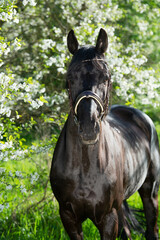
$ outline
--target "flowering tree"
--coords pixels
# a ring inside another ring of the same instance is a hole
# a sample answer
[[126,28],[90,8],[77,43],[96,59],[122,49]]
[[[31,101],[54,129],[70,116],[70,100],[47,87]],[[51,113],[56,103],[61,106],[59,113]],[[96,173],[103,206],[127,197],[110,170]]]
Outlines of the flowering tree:
[[[0,186],[1,191],[0,200],[0,212],[7,209],[12,206],[13,198],[15,201],[15,196],[11,198],[10,194],[6,195],[6,192],[12,192],[12,189],[22,193],[22,195],[26,193],[26,189],[24,183],[24,179],[29,179],[32,185],[38,178],[38,173],[36,171],[31,173],[22,173],[22,170],[18,171],[17,167],[13,168],[7,166],[7,161],[18,161],[28,157],[42,147],[44,151],[44,146],[40,144],[39,148],[35,145],[27,146],[24,132],[30,132],[33,126],[36,122],[32,116],[32,114],[25,114],[26,109],[31,112],[33,108],[37,110],[47,102],[43,96],[45,89],[43,85],[39,83],[37,79],[33,79],[32,76],[27,76],[22,77],[19,73],[17,67],[13,68],[10,62],[12,57],[21,50],[23,43],[18,37],[13,35],[9,40],[3,32],[0,38],[0,54],[1,58],[0,63],[1,70],[0,75],[0,83],[1,87],[0,94],[0,175],[2,180]],[[16,1],[3,1],[1,4],[1,8],[0,17],[2,30],[13,24],[18,24],[19,21],[18,17],[17,6],[15,5]],[[30,5],[34,5],[33,1]],[[25,117],[25,121],[21,119]],[[20,114],[21,111],[23,115]]]
[[[2,178],[2,182],[0,186],[2,191],[0,207],[0,211],[9,211],[10,206],[13,206],[13,201],[14,197],[10,195],[6,196],[5,191],[9,191],[14,190],[20,193],[23,197],[28,199],[34,192],[38,180],[42,183],[45,189],[47,180],[48,172],[41,167],[43,165],[40,161],[37,167],[34,156],[46,152],[54,147],[60,129],[66,117],[66,113],[69,109],[67,101],[67,94],[65,90],[65,75],[70,56],[66,46],[66,36],[69,30],[73,28],[77,35],[78,39],[81,44],[90,44],[94,45],[100,28],[102,27],[106,29],[109,39],[109,49],[106,57],[111,70],[113,86],[112,102],[121,103],[136,106],[148,112],[155,111],[159,114],[160,85],[159,74],[157,70],[159,66],[158,39],[158,28],[160,14],[159,1],[157,0],[148,1],[132,0],[121,1],[111,0],[106,1],[102,0],[97,1],[89,0],[83,1],[71,0],[30,0],[14,1],[6,0],[0,2],[0,24],[1,28],[0,47],[0,82],[1,86],[0,95],[0,164],[1,162],[0,175]],[[19,166],[19,162],[25,160],[32,164],[32,172],[28,171],[23,171]],[[15,168],[10,168],[8,162],[15,162]],[[42,141],[35,142],[38,136]],[[31,140],[28,142],[29,135],[32,135]],[[23,201],[21,198],[16,201]]]

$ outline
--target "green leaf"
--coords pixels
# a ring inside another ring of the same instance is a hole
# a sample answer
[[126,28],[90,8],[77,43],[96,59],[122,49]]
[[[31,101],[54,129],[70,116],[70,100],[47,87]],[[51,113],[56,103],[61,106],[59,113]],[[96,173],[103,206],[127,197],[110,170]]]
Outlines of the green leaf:
[[39,98],[41,102],[47,103],[49,102],[45,99],[44,98],[43,96],[39,96],[41,97]]

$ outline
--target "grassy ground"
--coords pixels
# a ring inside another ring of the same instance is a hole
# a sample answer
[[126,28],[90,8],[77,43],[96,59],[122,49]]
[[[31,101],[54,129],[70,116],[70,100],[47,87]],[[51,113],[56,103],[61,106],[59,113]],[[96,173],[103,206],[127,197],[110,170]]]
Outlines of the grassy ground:
[[[23,177],[14,178],[13,176],[9,178],[9,176],[7,181],[12,181],[13,188],[2,193],[0,193],[0,199],[2,202],[9,202],[9,207],[4,209],[0,214],[0,240],[69,240],[69,239],[62,225],[59,215],[58,209],[58,205],[56,201],[53,197],[51,190],[50,185],[47,178],[49,173],[52,152],[48,153],[42,153],[37,156],[33,156],[33,159],[17,162],[11,161],[4,163],[6,168],[8,172],[12,171],[13,175],[17,171],[24,173]],[[99,240],[100,238],[98,231],[90,220],[88,220],[83,223],[84,240]],[[137,208],[142,208],[142,204],[139,196],[136,192],[129,200],[129,204]],[[32,182],[31,179],[31,175],[37,171],[39,175],[38,181]],[[132,232],[133,240],[140,240],[145,238]],[[25,186],[26,192],[22,190],[21,186]],[[160,205],[160,191],[159,193],[159,207]],[[160,217],[158,224],[160,229]],[[160,127],[158,132],[160,133]]]
[[[42,207],[33,209],[25,213],[19,214],[14,218],[9,217],[1,222],[1,235],[0,240],[26,240],[30,239],[35,240],[69,240],[69,239],[65,232],[59,217],[58,210],[58,205],[56,201],[46,201],[44,205],[42,203]],[[99,240],[100,238],[99,233],[95,227],[89,219],[83,223],[83,228],[85,239],[92,240]],[[140,204],[137,193],[136,195],[132,197],[131,201],[134,206]],[[144,239],[142,236],[132,233],[133,240],[139,240]]]
[[[59,216],[58,209],[58,205],[52,194],[49,182],[46,182],[48,169],[48,163],[44,164],[44,160],[42,165],[46,165],[46,169],[44,166],[44,179],[39,179],[36,184],[36,189],[34,184],[33,186],[35,193],[31,195],[31,194],[22,193],[16,188],[9,192],[6,191],[5,199],[11,199],[12,203],[9,209],[7,209],[1,213],[0,220],[0,240],[52,240],[69,240],[69,239],[63,227]],[[98,231],[90,220],[88,220],[83,223],[83,228],[85,240],[99,240],[100,238]],[[35,171],[37,164],[34,167],[29,160],[24,162],[20,162],[18,166],[14,166],[14,163],[8,162],[8,168],[13,170],[14,167],[19,170],[22,169],[26,172],[30,173]],[[139,195],[136,193],[130,198],[129,202],[133,207],[141,208],[142,204],[140,200]],[[44,157],[50,159],[50,155],[44,154],[36,158],[36,163],[41,162]],[[25,185],[28,192],[30,191],[30,184],[27,189],[27,184],[28,178],[24,179],[19,179],[19,181]],[[133,240],[138,239],[136,240],[145,239],[141,236],[137,235],[133,233]]]

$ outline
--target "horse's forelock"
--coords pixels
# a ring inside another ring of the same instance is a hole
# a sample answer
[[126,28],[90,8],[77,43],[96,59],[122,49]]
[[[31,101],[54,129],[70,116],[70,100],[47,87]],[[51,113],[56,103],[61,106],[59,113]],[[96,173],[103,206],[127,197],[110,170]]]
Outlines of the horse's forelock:
[[109,72],[108,65],[104,57],[104,56],[99,55],[96,51],[95,47],[86,46],[81,48],[75,53],[75,54],[72,59],[68,69],[67,75],[72,71],[76,71],[81,69],[79,67],[81,63],[85,63],[86,68],[87,67],[92,64],[95,67],[99,70],[101,71],[105,71]]

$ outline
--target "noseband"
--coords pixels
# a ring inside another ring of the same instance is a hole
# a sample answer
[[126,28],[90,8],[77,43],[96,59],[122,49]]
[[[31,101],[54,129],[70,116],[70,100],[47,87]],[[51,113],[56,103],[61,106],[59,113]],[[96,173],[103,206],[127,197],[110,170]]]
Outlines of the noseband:
[[74,111],[75,115],[77,115],[77,109],[81,101],[86,98],[88,99],[89,98],[94,99],[96,103],[100,106],[101,112],[101,116],[104,112],[104,110],[103,103],[100,97],[96,94],[91,91],[85,91],[81,93],[77,98],[75,102]]

